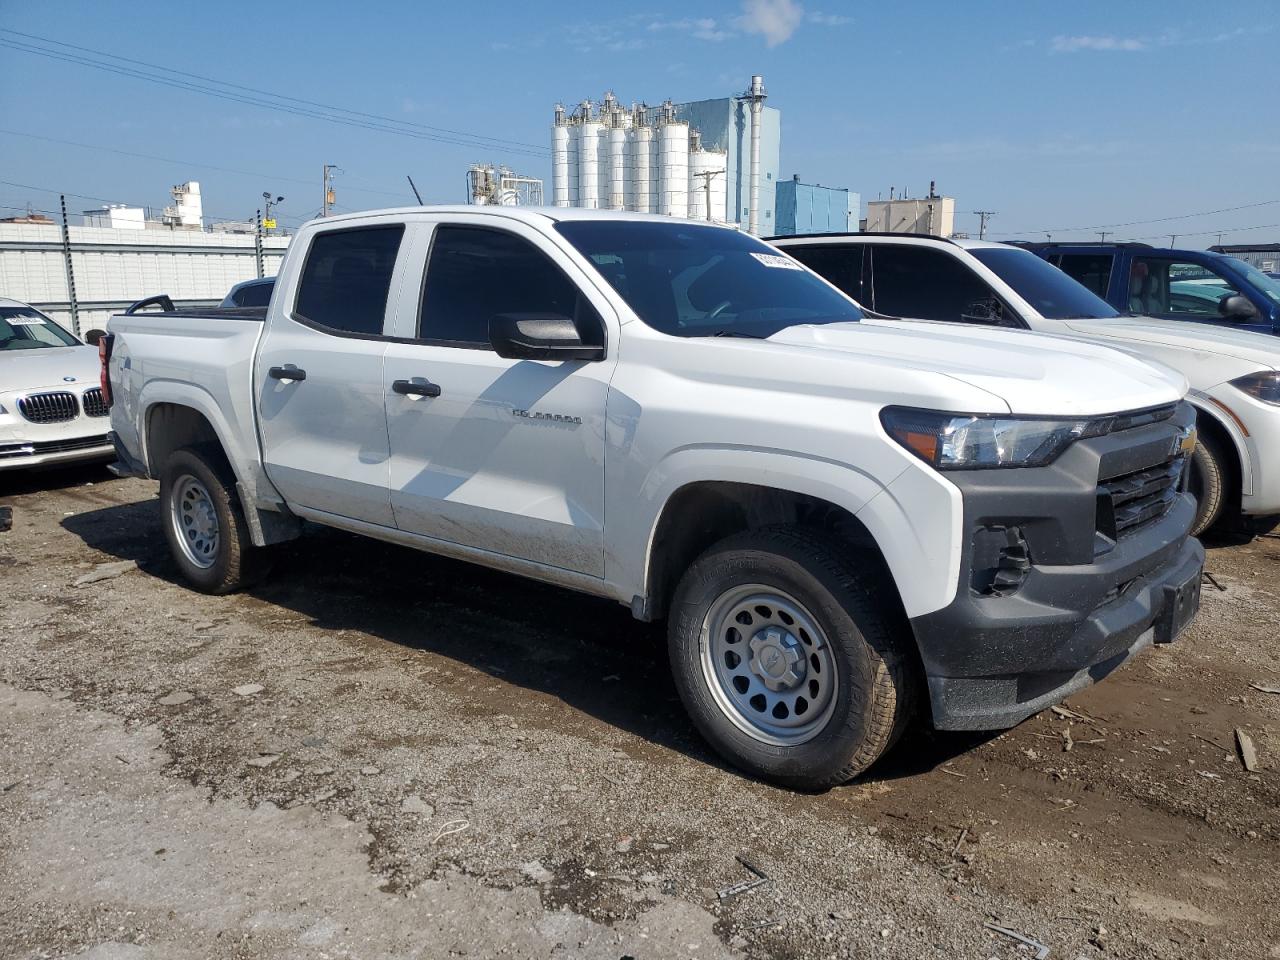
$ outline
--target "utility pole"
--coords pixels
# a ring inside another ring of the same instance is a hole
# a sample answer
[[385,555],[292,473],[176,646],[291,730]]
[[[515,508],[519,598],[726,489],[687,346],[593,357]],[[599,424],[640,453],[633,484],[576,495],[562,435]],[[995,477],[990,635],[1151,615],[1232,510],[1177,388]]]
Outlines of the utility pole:
[[66,206],[65,195],[60,195],[60,200],[62,220],[62,242],[72,324],[72,330],[77,337],[81,335],[78,313],[78,304],[75,283]]
[[1099,234],[1101,243],[1106,244],[1106,237],[1112,232],[1106,231],[1100,231]]
[[332,185],[333,177],[333,171],[340,170],[335,164],[323,164],[323,203],[321,217],[328,217],[331,208],[335,202],[335,193]]
[[713,170],[693,174],[694,177],[702,179],[706,206],[706,220],[712,221],[711,186],[711,181],[713,177],[719,175],[724,171]]
[[1171,242],[1170,243],[1170,248],[1173,248],[1176,244],[1177,234],[1171,234],[1170,237]]
[[255,212],[255,250],[257,277],[260,279],[264,277],[263,244],[262,243],[262,211],[260,209]]
[[985,235],[987,227],[988,220],[996,214],[996,211],[983,210],[973,211],[973,214],[980,216],[980,222],[979,239],[985,239]]

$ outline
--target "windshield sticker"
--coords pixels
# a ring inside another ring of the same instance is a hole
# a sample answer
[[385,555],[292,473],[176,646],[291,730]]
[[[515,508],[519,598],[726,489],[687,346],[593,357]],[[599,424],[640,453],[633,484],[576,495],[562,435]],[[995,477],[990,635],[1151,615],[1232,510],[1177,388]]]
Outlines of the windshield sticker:
[[786,256],[754,252],[750,252],[750,255],[765,266],[771,268],[797,270],[803,269],[800,265]]
[[46,321],[40,317],[9,317],[4,320],[12,327],[41,325],[45,325]]

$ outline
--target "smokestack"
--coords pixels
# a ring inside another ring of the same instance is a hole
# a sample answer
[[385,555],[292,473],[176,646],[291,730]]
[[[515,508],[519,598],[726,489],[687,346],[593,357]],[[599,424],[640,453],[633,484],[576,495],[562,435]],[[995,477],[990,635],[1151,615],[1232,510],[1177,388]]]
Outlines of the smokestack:
[[763,103],[767,96],[761,75],[753,75],[746,97],[749,101],[751,110],[749,207],[748,233],[759,236],[760,173],[761,125]]

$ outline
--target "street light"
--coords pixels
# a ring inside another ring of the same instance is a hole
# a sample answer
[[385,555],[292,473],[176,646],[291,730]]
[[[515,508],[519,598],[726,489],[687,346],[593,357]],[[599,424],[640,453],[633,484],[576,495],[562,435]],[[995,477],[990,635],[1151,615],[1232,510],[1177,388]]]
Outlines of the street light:
[[274,201],[270,192],[264,191],[262,195],[265,202],[265,220],[271,225],[266,226],[266,232],[270,232],[274,225],[272,222],[271,211],[273,205],[277,205],[283,202],[285,198],[282,196],[276,196]]

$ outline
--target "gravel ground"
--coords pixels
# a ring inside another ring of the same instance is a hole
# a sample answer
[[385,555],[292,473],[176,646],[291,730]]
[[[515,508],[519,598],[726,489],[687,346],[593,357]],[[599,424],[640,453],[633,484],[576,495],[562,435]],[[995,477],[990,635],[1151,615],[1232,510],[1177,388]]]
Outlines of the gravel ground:
[[[183,589],[163,547],[154,484],[92,469],[0,478],[0,503],[14,507],[13,529],[0,538],[0,957],[140,958],[479,957],[1015,958],[1033,953],[985,924],[999,924],[1050,946],[1053,957],[1280,957],[1280,696],[1256,688],[1280,686],[1280,538],[1211,545],[1202,615],[1177,645],[1151,651],[1067,705],[995,737],[914,732],[859,782],[821,795],[799,795],[754,782],[722,766],[689,728],[667,674],[662,628],[635,623],[620,606],[320,528],[281,550],[273,577],[248,593],[213,599]],[[1244,770],[1235,730],[1252,738],[1258,766]],[[753,867],[769,880],[722,900],[717,891],[755,878]]]

